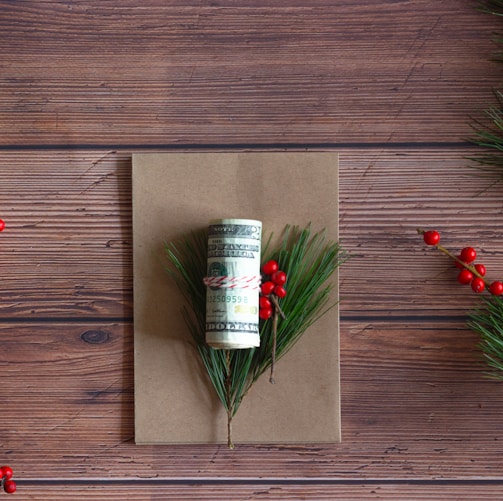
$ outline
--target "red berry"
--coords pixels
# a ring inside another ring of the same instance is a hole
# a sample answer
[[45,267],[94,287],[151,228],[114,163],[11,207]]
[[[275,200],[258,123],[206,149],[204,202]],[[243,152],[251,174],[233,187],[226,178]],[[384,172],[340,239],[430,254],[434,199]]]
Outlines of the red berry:
[[272,304],[270,300],[265,296],[260,296],[259,299],[259,307],[262,308],[271,308],[272,306]]
[[0,220],[0,231],[3,231],[5,227],[5,223],[1,218]]
[[459,273],[457,278],[459,283],[464,284],[469,284],[474,278],[473,273],[468,270],[469,269],[463,268]]
[[440,236],[439,232],[432,230],[430,230],[423,233],[423,238],[424,242],[428,245],[436,245],[438,244],[440,240]]
[[499,295],[503,294],[503,283],[499,281],[495,281],[490,285],[489,289],[490,293],[494,295]]
[[273,313],[273,309],[271,307],[267,307],[265,308],[260,308],[259,311],[259,315],[260,319],[265,320],[269,319],[271,317]]
[[284,271],[278,270],[271,276],[271,280],[277,285],[283,285],[286,283],[287,279],[286,273]]
[[484,265],[482,264],[475,264],[474,267],[478,273],[482,276],[485,276],[486,272],[486,269]]
[[266,296],[272,293],[274,289],[275,285],[272,281],[266,281],[268,282],[264,282],[261,286],[261,293]]
[[283,286],[280,285],[276,285],[274,289],[274,293],[277,297],[282,298],[283,298],[287,295],[287,291],[286,290]]
[[475,292],[479,293],[483,291],[485,287],[485,283],[484,282],[481,278],[477,277],[475,277],[472,282],[471,285],[472,290]]
[[4,477],[8,480],[9,479],[13,476],[13,471],[11,467],[9,466],[4,466],[0,467],[0,469],[1,473],[2,471],[1,478],[5,478]]
[[470,247],[466,247],[461,250],[460,257],[461,260],[467,263],[472,263],[476,258],[477,257],[477,253],[474,248]]
[[279,268],[277,261],[273,260],[270,260],[264,264],[262,268],[263,273],[267,275],[271,275],[276,272]]
[[4,489],[6,493],[13,493],[15,492],[17,487],[15,481],[11,480],[7,480],[4,484]]

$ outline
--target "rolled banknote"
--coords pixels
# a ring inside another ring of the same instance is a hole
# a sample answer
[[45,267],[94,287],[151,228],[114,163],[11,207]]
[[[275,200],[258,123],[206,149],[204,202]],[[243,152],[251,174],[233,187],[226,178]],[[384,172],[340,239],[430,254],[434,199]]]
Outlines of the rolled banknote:
[[207,276],[204,280],[207,286],[206,305],[206,343],[214,348],[237,349],[256,347],[260,345],[259,328],[259,302],[261,239],[262,225],[260,221],[243,219],[223,219],[210,222],[208,233],[208,247]]

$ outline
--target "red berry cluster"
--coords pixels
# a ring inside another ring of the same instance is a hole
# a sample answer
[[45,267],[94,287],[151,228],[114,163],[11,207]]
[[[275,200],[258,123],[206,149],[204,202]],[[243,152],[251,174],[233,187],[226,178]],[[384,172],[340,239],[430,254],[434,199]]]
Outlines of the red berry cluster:
[[12,480],[13,472],[12,468],[9,466],[2,466],[0,469],[0,479],[1,485],[6,493],[14,493],[17,487],[15,482],[16,481]]
[[259,317],[263,320],[267,320],[272,316],[274,311],[273,302],[270,298],[272,294],[278,298],[283,298],[286,296],[287,292],[284,286],[287,280],[287,276],[285,272],[279,269],[278,261],[272,260],[268,260],[262,267],[263,281],[260,288],[259,307]]
[[503,294],[503,282],[499,281],[487,282],[484,277],[486,273],[486,267],[482,264],[474,263],[477,257],[477,251],[472,247],[466,247],[461,250],[460,254],[456,256],[451,254],[447,249],[439,245],[440,239],[440,235],[438,231],[432,230],[427,231],[417,230],[422,233],[424,242],[428,245],[434,246],[454,260],[456,267],[460,269],[457,279],[462,284],[470,284],[474,292],[480,293],[488,286],[490,294],[499,295]]

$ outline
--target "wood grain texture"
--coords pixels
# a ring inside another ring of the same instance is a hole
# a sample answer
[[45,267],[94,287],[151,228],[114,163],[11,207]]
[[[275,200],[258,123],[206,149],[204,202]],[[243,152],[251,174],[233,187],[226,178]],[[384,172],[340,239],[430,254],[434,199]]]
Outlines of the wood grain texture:
[[93,144],[104,145],[150,145],[265,143],[320,143],[457,142],[470,132],[466,119],[490,100],[489,92],[500,80],[497,64],[488,61],[494,49],[490,41],[498,20],[476,11],[471,1],[445,0],[441,2],[426,0],[363,2],[301,1],[241,2],[231,1],[196,1],[103,2],[87,1],[0,2],[0,43],[2,83],[0,90],[0,127],[3,145]]
[[[456,271],[448,259],[425,246],[415,229],[435,227],[442,232],[445,246],[456,252],[469,243],[475,243],[492,277],[496,279],[503,276],[502,250],[499,237],[503,231],[503,223],[490,215],[500,210],[501,184],[495,184],[496,176],[482,176],[466,158],[475,154],[477,149],[460,147],[453,150],[416,148],[394,148],[340,149],[340,236],[343,246],[351,253],[351,259],[341,270],[342,317],[382,316],[393,317],[436,315],[464,315],[467,309],[476,304],[475,297],[454,281]],[[132,263],[131,154],[123,151],[92,150],[73,154],[51,150],[43,151],[0,152],[0,161],[4,171],[0,188],[2,215],[8,226],[0,241],[3,291],[0,301],[0,318],[132,318]]]
[[30,483],[27,487],[22,485],[24,492],[32,499],[37,499],[41,488],[48,499],[56,501],[65,500],[99,500],[103,499],[121,501],[126,498],[132,501],[145,501],[147,492],[148,499],[157,501],[166,499],[187,500],[202,499],[220,501],[234,501],[251,499],[284,500],[297,501],[309,499],[323,500],[346,499],[356,499],[360,501],[380,500],[399,501],[423,501],[433,499],[440,501],[446,500],[469,501],[482,497],[490,501],[500,501],[500,495],[493,486],[475,484],[455,485],[416,485],[407,483],[399,486],[382,483],[365,483],[350,485],[336,482],[332,485],[318,485],[307,482],[307,485],[296,485],[292,482],[288,485],[262,482],[250,485],[242,484],[214,485],[201,483],[190,483],[173,485],[158,483],[154,484],[138,482],[127,485],[106,484],[99,487],[86,483],[72,485],[45,483],[38,487]]
[[[502,432],[503,385],[486,377],[476,335],[466,328],[466,312],[478,304],[478,297],[455,282],[455,271],[447,258],[426,247],[416,233],[416,227],[440,229],[444,245],[454,251],[467,244],[475,245],[492,278],[503,278],[502,184],[472,168],[467,158],[479,151],[465,141],[471,132],[469,118],[492,102],[491,89],[501,81],[501,67],[489,59],[496,47],[490,42],[502,21],[476,10],[474,2],[449,0],[366,1],[292,0],[212,0],[194,1],[0,0],[0,216],[8,225],[0,237],[0,338],[3,346],[0,356],[0,459],[14,468],[21,499],[252,499],[445,500],[500,499],[503,488]],[[237,446],[233,452],[222,446],[135,446],[133,440],[133,345],[131,189],[131,155],[132,151],[285,149],[328,149],[340,152],[340,237],[352,257],[340,271],[342,444],[291,446]]]
[[3,251],[1,255],[3,274],[2,316],[24,318],[51,317],[65,318],[76,317],[132,317],[132,257],[131,156],[100,151],[70,154],[63,152],[4,152],[1,157],[3,183],[1,189],[2,215],[8,227],[0,244]]
[[[364,325],[343,323],[341,341],[342,443],[330,445],[274,446],[237,446],[233,452],[223,446],[134,446],[132,352],[133,329],[131,324],[72,324],[2,324],[0,331],[4,350],[0,373],[2,384],[2,414],[4,450],[22,478],[67,478],[75,481],[90,478],[195,478],[324,478],[473,479],[481,477],[499,478],[502,469],[500,416],[503,388],[500,383],[485,378],[475,335],[465,330],[456,322],[444,322],[433,327],[426,323],[410,326],[380,321]],[[278,363],[278,378],[282,370]]]

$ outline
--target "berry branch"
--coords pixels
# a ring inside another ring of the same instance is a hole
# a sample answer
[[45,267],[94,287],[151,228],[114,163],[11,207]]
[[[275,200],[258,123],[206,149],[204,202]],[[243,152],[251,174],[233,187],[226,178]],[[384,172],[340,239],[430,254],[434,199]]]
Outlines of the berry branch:
[[285,315],[280,306],[278,299],[286,297],[287,292],[284,286],[287,280],[287,276],[285,272],[279,269],[279,263],[275,260],[268,260],[262,267],[263,278],[265,279],[261,285],[259,301],[259,318],[265,321],[272,317],[273,327],[273,334],[271,354],[271,358],[270,383],[275,384],[274,373],[276,360],[277,332],[278,315],[285,319]]
[[480,347],[486,362],[490,369],[488,376],[498,379],[503,380],[503,282],[499,281],[490,282],[485,278],[486,270],[484,265],[474,263],[477,256],[475,249],[468,247],[463,248],[458,257],[439,244],[440,240],[440,234],[433,230],[425,231],[418,228],[417,233],[423,236],[423,240],[427,245],[435,247],[441,252],[453,259],[455,264],[460,270],[457,279],[461,284],[470,284],[473,291],[480,293],[487,289],[491,294],[481,298],[482,306],[474,312],[469,313],[468,327],[480,336]]
[[458,256],[455,255],[440,244],[440,235],[438,231],[432,230],[425,231],[421,229],[417,229],[418,234],[421,234],[425,243],[430,246],[436,247],[438,250],[454,260],[456,267],[461,269],[457,278],[461,284],[470,284],[473,291],[477,293],[483,292],[486,287],[492,295],[497,296],[503,294],[503,282],[499,281],[490,282],[485,279],[486,269],[483,264],[473,264],[477,256],[476,250],[472,247],[464,247]]

